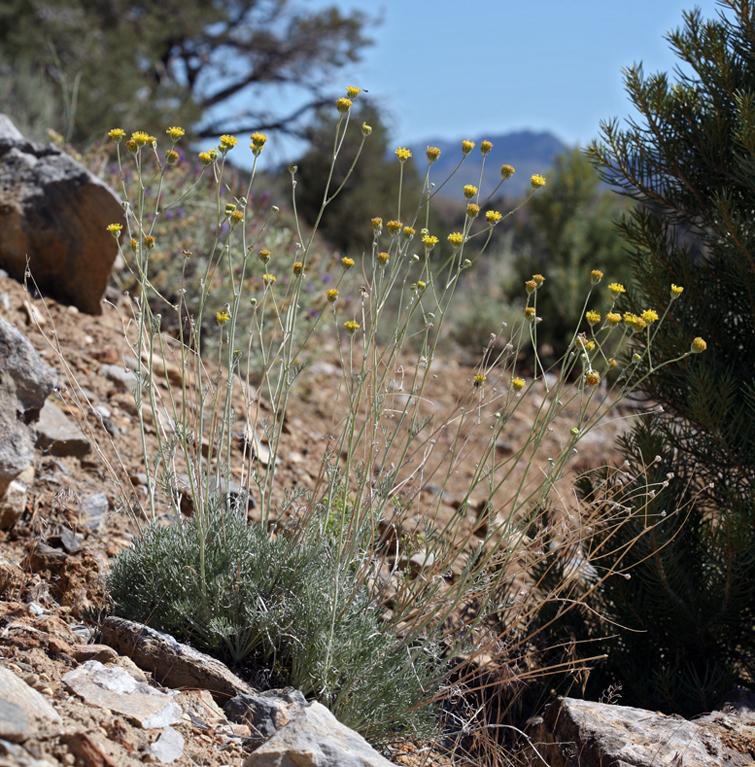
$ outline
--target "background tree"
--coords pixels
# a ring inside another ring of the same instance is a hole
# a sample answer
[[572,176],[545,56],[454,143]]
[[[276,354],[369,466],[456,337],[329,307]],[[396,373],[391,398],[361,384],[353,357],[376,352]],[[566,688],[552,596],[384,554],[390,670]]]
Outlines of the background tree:
[[[205,137],[256,130],[280,130],[299,134],[306,116],[336,97],[326,88],[337,69],[358,59],[359,52],[369,41],[361,34],[368,19],[357,10],[344,15],[335,6],[317,11],[302,10],[285,0],[119,0],[0,0],[0,56],[13,68],[34,65],[45,80],[55,83],[61,132],[75,143],[83,142],[120,122],[154,132],[172,123],[194,128],[194,136]],[[300,90],[301,104],[287,115],[275,108],[265,109],[271,86],[294,86]],[[13,93],[17,102],[25,94]]]
[[[664,408],[636,425],[622,446],[634,476],[647,465],[650,484],[645,492],[622,498],[625,526],[613,544],[626,544],[620,552],[599,562],[599,570],[630,567],[631,580],[615,574],[593,593],[590,613],[564,610],[549,630],[573,639],[594,641],[577,652],[609,654],[591,676],[586,692],[596,696],[611,683],[623,684],[623,703],[690,715],[715,708],[733,683],[752,688],[755,677],[755,259],[755,172],[755,6],[748,0],[724,0],[718,19],[703,22],[698,11],[684,13],[685,25],[667,37],[686,66],[672,83],[665,73],[644,77],[641,67],[629,68],[625,75],[627,90],[642,119],[622,131],[614,121],[603,125],[603,140],[589,150],[605,178],[639,203],[620,224],[631,251],[637,279],[623,307],[636,312],[649,307],[669,314],[654,336],[648,358],[644,334],[637,334],[634,351],[652,364],[681,355],[696,336],[707,340],[707,351],[652,373],[643,384],[645,394]],[[592,500],[600,485],[595,476],[581,487],[587,500]],[[676,300],[670,288],[674,283],[685,289]],[[629,545],[635,536],[650,530],[637,544]],[[612,623],[594,618],[600,612]]]

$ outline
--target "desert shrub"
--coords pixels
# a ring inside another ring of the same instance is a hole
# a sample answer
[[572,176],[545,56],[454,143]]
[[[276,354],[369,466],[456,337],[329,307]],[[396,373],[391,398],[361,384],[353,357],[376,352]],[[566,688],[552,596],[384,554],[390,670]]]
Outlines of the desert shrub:
[[[517,316],[494,354],[485,354],[468,382],[459,382],[457,408],[438,417],[424,410],[432,384],[436,348],[459,285],[474,268],[504,214],[486,207],[496,193],[465,185],[457,191],[466,211],[463,226],[443,243],[425,227],[437,188],[431,170],[438,151],[428,147],[422,194],[417,206],[396,204],[404,219],[363,221],[372,238],[370,253],[338,262],[339,275],[320,294],[326,310],[311,323],[303,322],[305,285],[317,269],[314,228],[306,237],[296,214],[296,169],[291,168],[296,246],[293,253],[263,248],[281,209],[271,205],[260,222],[251,201],[257,160],[268,140],[262,133],[252,134],[253,171],[241,193],[228,182],[226,162],[239,140],[224,134],[217,148],[198,155],[204,171],[180,192],[179,202],[212,179],[215,220],[196,297],[187,297],[186,272],[162,291],[157,285],[161,243],[154,235],[159,220],[177,203],[162,198],[183,130],[169,127],[166,150],[154,136],[114,129],[109,133],[117,148],[127,226],[109,226],[140,288],[127,338],[138,366],[134,391],[147,479],[146,499],[120,479],[124,505],[138,530],[135,545],[114,563],[110,580],[116,611],[161,626],[228,657],[257,666],[274,660],[268,674],[300,684],[364,733],[384,739],[392,729],[405,734],[425,731],[435,703],[447,694],[448,658],[472,660],[524,629],[532,607],[522,593],[508,594],[514,573],[543,556],[539,538],[527,535],[540,511],[568,496],[560,489],[581,441],[647,373],[635,357],[620,365],[603,351],[609,339],[621,343],[654,324],[651,315],[589,318],[589,326],[548,377],[538,361],[530,378],[520,375],[517,365],[524,348],[538,348],[538,298],[546,288],[537,273],[523,287]],[[317,330],[328,329],[339,353],[343,378],[316,490],[283,486],[275,466],[281,452],[286,411]],[[536,418],[519,451],[501,454],[495,444],[516,424],[517,410],[534,389],[541,391]],[[476,442],[482,447],[456,515],[440,516],[443,491]],[[336,163],[348,130],[358,135],[352,168],[372,130],[349,122],[357,88],[348,88],[350,98],[339,99],[332,163]],[[560,417],[569,419],[542,475],[533,463]],[[587,296],[610,294],[611,307],[621,291],[593,269]],[[177,364],[180,380],[172,386],[155,385],[155,370]],[[348,174],[339,185],[327,181],[322,197],[325,210],[346,186]],[[396,149],[399,196],[410,151]],[[503,636],[492,634],[486,626],[491,615],[507,616]],[[224,301],[210,289],[214,272],[223,270]],[[169,315],[176,317],[178,341],[162,332]],[[257,500],[253,521],[247,525],[244,494]],[[581,539],[583,530],[563,524],[563,537]],[[428,503],[420,493],[432,482],[440,489]],[[248,438],[238,449],[233,429],[242,425]],[[343,277],[352,269],[361,273],[356,287]],[[188,520],[181,509],[187,494],[194,514]],[[531,197],[547,182],[533,175]],[[463,141],[459,166],[475,146]],[[479,148],[488,163],[491,145],[484,141]],[[476,495],[486,499],[471,520]],[[260,358],[259,374],[252,374],[255,354]],[[156,426],[147,440],[148,414]],[[685,351],[660,366],[689,357]],[[502,166],[501,184],[512,174]],[[215,337],[211,356],[206,337]]]

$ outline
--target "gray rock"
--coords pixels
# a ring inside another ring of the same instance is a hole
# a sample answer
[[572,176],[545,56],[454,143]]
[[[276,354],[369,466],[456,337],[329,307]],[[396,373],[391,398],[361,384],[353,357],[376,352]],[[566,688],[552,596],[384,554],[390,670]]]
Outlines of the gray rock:
[[29,731],[28,718],[24,709],[15,703],[0,696],[0,738],[14,742],[22,742],[28,738],[30,733]]
[[112,382],[117,384],[123,388],[131,390],[136,387],[137,379],[131,369],[127,369],[122,366],[113,364],[105,364],[100,367],[99,373]]
[[292,720],[249,756],[243,763],[243,767],[389,767],[393,764],[376,752],[362,737],[339,722],[328,709],[317,702],[313,702],[297,714]]
[[102,492],[87,497],[81,501],[80,507],[84,518],[83,521],[84,525],[91,530],[97,531],[101,530],[105,523],[109,509],[109,501],[106,493]]
[[96,706],[123,714],[134,720],[144,729],[161,728],[179,722],[183,719],[183,710],[166,694],[136,680],[123,669],[115,667],[107,667],[95,660],[89,660],[63,676],[62,682],[91,706]]
[[183,755],[184,739],[182,735],[170,726],[166,726],[162,731],[159,737],[149,748],[150,753],[158,759],[162,764],[168,764],[178,759]]
[[115,239],[106,229],[110,223],[126,223],[119,199],[111,189],[63,151],[51,145],[43,146],[23,139],[5,115],[0,120],[0,264],[14,279],[23,280],[28,258],[32,277],[39,288],[64,303],[73,305],[86,313],[98,315],[102,312],[100,302],[107,286],[107,281],[118,251]]
[[[534,747],[550,767],[571,767],[578,764],[582,767],[657,767],[661,765],[686,765],[701,767],[722,765],[741,767],[752,764],[752,750],[755,745],[755,734],[752,726],[725,712],[716,712],[691,721],[675,715],[668,716],[640,709],[566,698],[560,698],[548,707],[544,715],[535,720],[528,733]],[[532,753],[532,764],[543,763]]]
[[209,690],[215,700],[221,704],[240,693],[252,693],[256,691],[235,675],[221,662],[186,645],[180,643],[170,635],[159,632],[142,624],[111,616],[103,622],[101,637],[102,642],[114,648],[119,654],[128,656],[142,669],[151,672],[157,681],[166,686],[174,688],[197,688]]
[[308,704],[302,693],[294,688],[289,687],[284,689],[273,689],[255,695],[241,694],[229,700],[224,707],[224,712],[230,721],[249,726],[252,734],[252,739],[263,742],[288,723],[301,709],[305,708]]
[[10,323],[0,318],[0,433],[4,437],[0,441],[0,495],[4,494],[10,482],[31,465],[34,458],[34,446],[33,437],[28,425],[37,419],[48,395],[56,384],[56,377],[52,370],[44,363],[28,339]]
[[36,441],[37,447],[52,455],[60,457],[69,456],[81,458],[87,455],[91,449],[91,444],[82,431],[73,423],[67,417],[59,407],[48,399],[41,410],[39,420],[36,426]]
[[[5,701],[23,710],[29,722],[58,723],[62,721],[60,716],[43,695],[24,682],[11,671],[0,666],[0,697]],[[10,739],[6,733],[5,739]]]

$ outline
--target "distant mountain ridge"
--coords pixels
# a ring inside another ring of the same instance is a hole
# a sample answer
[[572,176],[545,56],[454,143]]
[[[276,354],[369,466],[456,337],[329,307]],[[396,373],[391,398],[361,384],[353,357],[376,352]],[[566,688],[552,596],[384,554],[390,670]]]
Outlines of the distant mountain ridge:
[[[482,156],[478,148],[482,140],[489,140],[494,146],[486,159],[482,185],[482,192],[485,197],[499,183],[501,165],[508,164],[515,168],[515,175],[503,184],[499,191],[502,196],[520,196],[530,189],[529,179],[534,174],[546,175],[547,170],[551,167],[554,156],[569,148],[552,133],[524,130],[500,135],[484,135],[476,138],[468,137],[475,143],[475,147],[450,183],[444,187],[440,194],[454,198],[463,199],[462,187],[467,184],[479,185]],[[441,155],[431,168],[431,180],[440,183],[451,173],[462,157],[461,140],[453,141],[442,139],[433,139],[409,145],[418,167],[422,173],[425,167],[427,146],[435,146],[441,150]]]

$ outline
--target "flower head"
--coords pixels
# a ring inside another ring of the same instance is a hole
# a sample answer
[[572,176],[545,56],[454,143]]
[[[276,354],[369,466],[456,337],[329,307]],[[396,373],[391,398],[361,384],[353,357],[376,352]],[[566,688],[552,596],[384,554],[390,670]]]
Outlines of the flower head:
[[585,350],[589,352],[589,351],[593,351],[596,347],[596,346],[595,342],[591,340],[587,342],[584,346]]
[[684,288],[676,285],[672,283],[670,291],[670,296],[672,301],[678,299],[682,292],[683,292]]
[[614,326],[620,322],[622,318],[620,314],[613,312],[606,314],[606,319],[610,326]]
[[468,203],[466,210],[467,216],[470,218],[475,218],[479,215],[480,211],[480,206],[474,203]]
[[474,148],[475,143],[469,140],[463,140],[462,143],[462,151],[464,156],[468,155]]
[[493,149],[493,144],[489,141],[483,140],[480,145],[480,150],[483,156],[485,156]]
[[591,283],[596,286],[602,279],[604,275],[603,272],[597,269],[591,270]]
[[251,136],[251,142],[250,147],[252,150],[254,155],[258,156],[263,150],[267,140],[267,135],[263,133],[259,132],[254,132]]
[[422,237],[422,241],[424,244],[427,251],[431,251],[438,242],[438,238],[432,235],[427,234]]
[[617,297],[621,294],[625,293],[626,291],[625,287],[621,284],[613,282],[609,285],[609,289],[615,299]]
[[132,133],[131,140],[138,146],[136,147],[141,147],[145,145],[150,137],[146,132],[142,131],[137,131]]
[[125,131],[119,128],[113,128],[108,133],[109,138],[116,143],[120,143],[120,142],[125,136]]
[[185,132],[183,128],[175,126],[167,128],[166,131],[167,135],[175,142],[185,135]]
[[592,310],[587,311],[585,316],[589,325],[592,326],[601,321],[601,316],[599,312]]
[[501,176],[504,181],[507,180],[514,175],[515,169],[510,165],[504,164],[501,169]]
[[126,147],[131,154],[136,154],[139,148],[136,142],[132,138],[126,142]]
[[370,135],[372,131],[372,126],[369,125],[365,122],[363,122],[361,127],[361,131],[363,136],[366,137]]
[[277,281],[275,275],[268,273],[267,273],[263,275],[263,281],[265,285],[269,285]]
[[339,291],[334,288],[327,291],[326,292],[327,299],[329,303],[333,303],[338,299]]
[[434,163],[439,157],[441,153],[440,148],[428,146],[426,150],[426,155],[429,163]]
[[144,244],[146,248],[150,250],[154,248],[155,244],[155,237],[150,235],[148,235],[144,237]]
[[587,385],[592,387],[597,386],[600,382],[600,374],[596,371],[592,370],[587,373],[585,377],[585,381]]
[[641,317],[648,325],[653,323],[659,319],[658,313],[654,310],[650,309],[647,309],[642,312]]
[[205,167],[212,163],[212,159],[211,155],[207,152],[202,151],[198,155],[201,164]]
[[532,280],[535,281],[538,286],[542,285],[544,283],[545,279],[544,275],[539,274],[535,274],[532,276]]
[[238,144],[238,139],[234,136],[225,134],[221,136],[219,142],[219,149],[222,154],[225,154]]
[[166,162],[171,165],[176,163],[179,159],[179,153],[173,150],[168,150],[166,153]]
[[539,174],[533,174],[530,179],[532,188],[534,190],[541,187],[545,186],[546,182],[545,178]]
[[527,280],[525,284],[527,294],[530,295],[536,291],[539,285],[533,280]]
[[515,377],[511,382],[511,384],[515,391],[519,392],[523,389],[525,385],[525,380],[519,377]]
[[302,274],[304,266],[302,262],[298,261],[293,264],[292,269],[293,273],[298,276]]
[[354,99],[361,93],[362,89],[356,86],[350,85],[346,87],[347,94],[349,99]]
[[387,222],[386,227],[390,234],[394,236],[400,232],[402,228],[402,222],[395,220],[391,220]]
[[473,196],[477,194],[478,190],[477,186],[471,185],[465,185],[463,190],[465,198],[468,200],[472,198]]
[[474,376],[474,386],[477,388],[481,386],[485,383],[487,377],[483,374],[479,373]]
[[524,311],[525,318],[530,321],[534,321],[536,317],[536,311],[534,307],[526,307]]
[[244,221],[244,215],[242,211],[238,210],[234,210],[230,216],[230,222],[232,226]]
[[377,258],[381,266],[385,266],[388,262],[391,256],[386,252],[381,252],[377,254]]
[[339,113],[343,115],[349,111],[353,105],[351,99],[347,98],[339,98],[336,102],[336,106]]
[[704,339],[700,337],[696,337],[692,342],[691,347],[691,353],[701,353],[707,349],[707,344]]
[[216,319],[219,325],[223,325],[229,321],[230,317],[229,313],[225,309],[216,313]]
[[371,223],[374,231],[378,233],[382,230],[382,226],[383,222],[382,218],[378,217],[371,218]]
[[115,237],[119,236],[122,229],[123,229],[123,225],[118,223],[112,223],[107,226],[107,231],[114,235]]
[[355,265],[355,261],[352,258],[346,257],[341,258],[341,263],[344,270],[347,270],[351,268]]
[[503,217],[501,213],[497,211],[490,210],[485,213],[486,221],[492,225],[494,225],[501,221]]
[[448,236],[448,240],[454,248],[458,248],[462,245],[464,241],[464,237],[462,233],[456,232],[452,233]]
[[404,237],[408,240],[412,239],[415,234],[415,229],[411,227],[407,226],[403,228],[403,233]]
[[271,252],[266,249],[261,249],[258,254],[259,259],[263,264],[267,264],[269,261],[271,256]]
[[356,322],[352,320],[348,320],[344,325],[345,328],[350,335],[352,335],[359,329],[360,325]]
[[400,147],[395,150],[395,154],[396,154],[400,162],[403,163],[412,157],[412,153],[409,149]]

